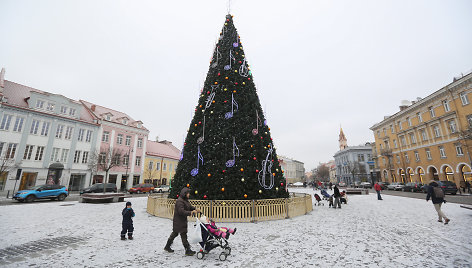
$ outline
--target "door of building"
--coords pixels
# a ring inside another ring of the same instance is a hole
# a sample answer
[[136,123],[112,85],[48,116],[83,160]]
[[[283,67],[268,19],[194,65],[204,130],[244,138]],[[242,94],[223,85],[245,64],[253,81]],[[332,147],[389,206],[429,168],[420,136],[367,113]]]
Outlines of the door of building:
[[35,186],[37,174],[39,173],[37,173],[23,172],[20,183],[19,190],[23,190],[28,189],[34,186]]
[[71,176],[69,182],[68,190],[71,191],[78,191],[84,188],[85,176],[84,174],[71,174]]
[[121,183],[120,188],[120,190],[125,192],[127,191],[127,187],[128,175],[122,175]]

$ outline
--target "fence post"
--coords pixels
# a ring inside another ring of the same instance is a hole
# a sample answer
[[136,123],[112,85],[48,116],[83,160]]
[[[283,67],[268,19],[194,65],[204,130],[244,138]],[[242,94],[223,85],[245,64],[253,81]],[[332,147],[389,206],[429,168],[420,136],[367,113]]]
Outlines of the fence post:
[[255,200],[252,200],[252,221],[250,222],[255,222]]
[[285,202],[286,214],[286,219],[289,218],[289,214],[288,203],[288,198],[285,198]]
[[213,200],[210,200],[210,214],[209,212],[210,216],[209,214],[210,219],[213,219]]

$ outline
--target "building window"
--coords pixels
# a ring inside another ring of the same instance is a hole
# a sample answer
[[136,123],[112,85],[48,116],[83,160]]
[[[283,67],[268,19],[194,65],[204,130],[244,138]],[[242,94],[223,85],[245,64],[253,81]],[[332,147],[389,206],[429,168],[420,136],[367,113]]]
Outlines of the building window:
[[73,127],[69,126],[67,126],[65,135],[65,139],[71,139],[73,130]]
[[123,157],[123,164],[124,166],[128,166],[129,164],[129,155],[125,154]]
[[419,162],[420,161],[420,157],[418,152],[416,150],[414,153],[416,162]]
[[166,171],[167,169],[167,164],[165,163],[163,163],[163,171]]
[[122,134],[118,134],[117,137],[117,144],[121,145],[123,140],[123,135]]
[[398,155],[396,155],[397,161],[397,163],[400,163],[400,156]]
[[457,129],[456,124],[454,120],[450,120],[449,122],[448,120],[448,124],[451,135],[452,134],[457,132]]
[[79,129],[78,137],[78,141],[83,141],[84,137],[85,129]]
[[106,154],[105,152],[101,152],[99,155],[98,162],[99,163],[103,165],[104,163],[105,165],[106,158]]
[[54,109],[54,105],[55,107],[54,103],[50,103],[48,102],[46,109],[46,110],[51,111],[55,110]]
[[69,115],[71,116],[75,116],[76,112],[76,110],[72,108],[70,108],[69,111]]
[[124,125],[127,125],[128,124],[128,120],[124,119],[122,120],[124,121],[122,121]]
[[407,119],[408,126],[412,127],[410,126],[412,126],[411,120],[408,116],[406,119]]
[[160,164],[156,163],[156,170],[159,171],[160,169]]
[[422,140],[425,141],[427,140],[427,134],[425,130],[424,129],[420,130],[420,131],[422,138]]
[[390,126],[391,133],[394,133],[394,128],[392,124]]
[[434,127],[433,125],[433,128],[435,135],[436,138],[441,137],[441,133],[440,130],[439,125],[435,125]]
[[86,164],[88,162],[88,158],[89,152],[83,152],[82,161],[83,164]]
[[401,136],[400,138],[401,144],[401,146],[406,146],[406,141],[405,136]]
[[383,144],[379,144],[380,150],[383,150]]
[[466,92],[462,92],[460,93],[460,97],[462,104],[463,105],[468,105],[469,103],[468,97]]
[[385,143],[385,147],[387,150],[390,149],[390,148],[388,140],[384,141]]
[[431,118],[434,118],[435,116],[434,108],[431,106],[429,107],[428,107],[430,114]]
[[401,121],[398,121],[398,125],[400,130],[402,130],[402,126]]
[[33,119],[30,131],[30,134],[34,134],[36,135],[38,131],[39,125],[39,120],[37,120]]
[[106,116],[106,120],[109,121],[111,120],[111,117],[108,113]]
[[[362,154],[358,154],[358,162],[364,162],[364,155]],[[386,148],[388,148],[387,145]]]
[[49,128],[50,126],[50,122],[43,122],[43,123],[41,131],[41,135],[44,136],[48,136]]
[[62,163],[66,163],[67,161],[69,150],[70,149],[62,149],[61,160]]
[[79,163],[80,161],[81,151],[75,151],[74,158],[73,162],[75,163]]
[[52,154],[51,155],[51,159],[50,159],[52,162],[59,161],[59,150],[61,149],[57,148],[53,148]]
[[86,142],[91,142],[92,131],[91,130],[87,130],[86,138]]
[[42,160],[45,147],[43,146],[38,146],[37,149],[35,157],[35,159],[33,160],[40,161]]
[[62,138],[63,128],[64,130],[64,125],[59,124],[57,127],[56,133],[55,137],[58,138]]
[[9,143],[7,149],[5,156],[5,158],[9,159],[10,158],[14,158],[15,156],[16,151],[17,147],[17,144],[15,143]]
[[420,111],[419,113],[418,111],[417,115],[418,119],[419,122],[423,122],[422,116]]
[[136,163],[135,161],[136,165],[136,166],[140,166],[141,162],[141,157],[140,156],[136,156]]
[[472,115],[467,115],[467,121],[470,129],[471,127],[472,129]]
[[449,101],[447,100],[443,100],[445,101],[442,101],[445,112],[449,112],[450,110]]
[[44,107],[44,101],[40,100],[37,100],[36,104],[36,108],[41,109]]
[[383,128],[384,137],[385,136],[387,136],[387,132],[386,128]]
[[439,146],[440,157],[442,158],[446,158],[446,154],[443,146]]
[[455,144],[455,145],[457,156],[463,156],[464,154],[462,149],[461,144]]
[[153,168],[153,161],[150,161],[148,164],[148,170],[152,170]]
[[131,142],[131,136],[126,136],[125,144],[126,146],[130,146]]
[[138,138],[137,145],[138,148],[142,148],[143,144],[143,139],[142,138]]
[[102,142],[108,142],[109,140],[109,133],[108,131],[104,131],[102,137]]
[[404,155],[406,163],[409,163],[410,162],[409,157],[407,153],[404,153]]
[[430,149],[425,149],[426,155],[428,160],[432,160],[431,152]]
[[113,163],[116,165],[120,165],[121,155],[122,154],[116,154],[113,158]]
[[416,137],[414,133],[410,133],[410,139],[412,144],[416,144]]
[[12,117],[12,115],[5,114],[3,117],[3,118],[0,125],[0,130],[9,130],[10,125]]
[[397,140],[395,139],[393,140],[394,146],[394,148],[398,148]]
[[34,146],[32,145],[26,145],[26,146],[23,158],[25,160],[30,160],[32,155],[32,153]]
[[13,131],[16,132],[21,132],[22,130],[23,125],[24,121],[24,118],[22,117],[17,117],[14,125]]
[[67,114],[67,107],[65,106],[61,106],[61,113],[63,114]]
[[386,157],[382,158],[383,162],[383,166],[386,166],[386,158],[384,158]]

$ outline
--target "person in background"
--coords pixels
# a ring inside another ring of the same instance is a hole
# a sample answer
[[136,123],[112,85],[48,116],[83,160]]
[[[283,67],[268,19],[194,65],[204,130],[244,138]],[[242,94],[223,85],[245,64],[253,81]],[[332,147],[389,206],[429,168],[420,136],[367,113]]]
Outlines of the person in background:
[[341,197],[339,189],[337,183],[334,187],[334,208],[339,207],[337,208],[341,208],[340,197]]
[[432,201],[432,202],[437,212],[439,219],[438,217],[438,222],[443,222],[443,218],[445,219],[444,224],[448,224],[450,221],[442,211],[441,209],[441,205],[446,202],[444,199],[445,193],[444,195],[444,190],[440,187],[439,187],[438,183],[434,181],[430,181],[429,187],[428,188],[428,192],[426,198],[427,203],[431,197]]
[[383,200],[381,196],[381,191],[382,189],[379,183],[377,181],[374,186],[374,188],[376,191],[377,192],[377,196],[378,200]]

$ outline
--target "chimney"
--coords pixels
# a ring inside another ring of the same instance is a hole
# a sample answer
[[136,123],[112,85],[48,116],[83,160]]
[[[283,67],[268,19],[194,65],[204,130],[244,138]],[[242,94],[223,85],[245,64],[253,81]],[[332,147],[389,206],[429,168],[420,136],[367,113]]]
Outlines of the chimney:
[[94,104],[91,105],[91,110],[94,111],[95,111],[96,107],[96,105]]
[[400,111],[402,111],[409,107],[412,103],[410,101],[406,100],[402,100],[401,103],[401,105],[399,107]]
[[5,68],[2,68],[0,72],[0,93],[3,93],[4,84]]

